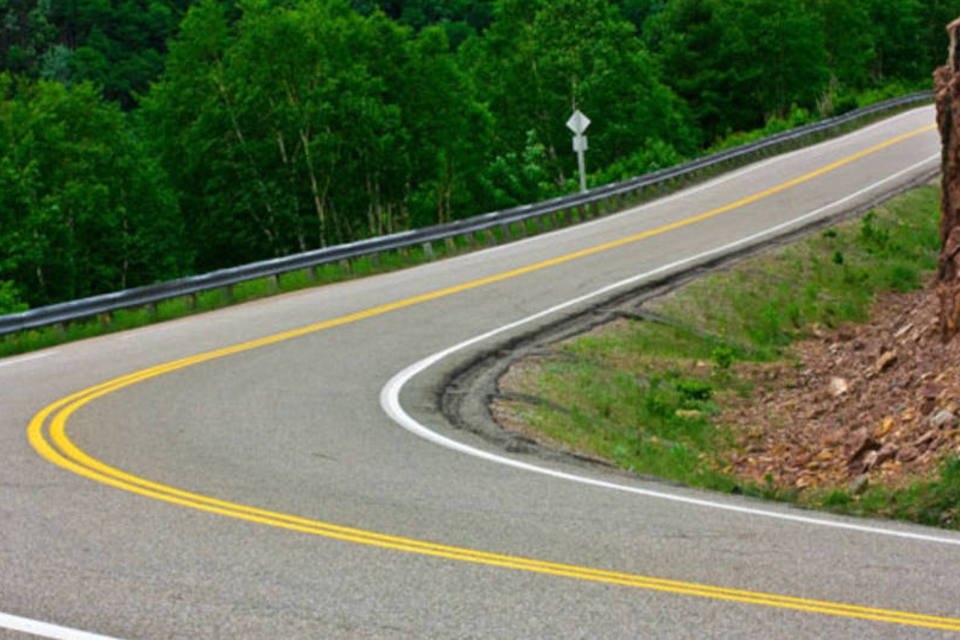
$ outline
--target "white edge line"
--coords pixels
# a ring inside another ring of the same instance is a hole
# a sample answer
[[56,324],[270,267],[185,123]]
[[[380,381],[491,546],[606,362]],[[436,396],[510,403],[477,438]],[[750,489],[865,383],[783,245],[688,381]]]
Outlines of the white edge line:
[[780,224],[723,246],[632,276],[474,337],[431,355],[407,367],[393,376],[381,390],[379,403],[389,417],[409,432],[443,447],[488,461],[518,469],[600,488],[614,490],[696,506],[799,523],[943,544],[960,545],[960,538],[932,535],[783,512],[775,510],[738,505],[702,498],[697,498],[607,481],[535,465],[486,451],[449,438],[429,429],[409,415],[401,405],[399,397],[404,386],[413,378],[446,357],[488,339],[601,296],[712,258],[718,257],[771,236],[778,235],[791,228],[801,226],[824,213],[916,170],[940,157],[939,153],[856,192],[785,223]]
[[46,358],[54,355],[58,352],[55,350],[50,351],[43,351],[22,356],[0,359],[0,368],[19,364],[30,361]]
[[59,640],[117,640],[110,637],[82,631],[13,615],[0,613],[0,627],[37,636]]

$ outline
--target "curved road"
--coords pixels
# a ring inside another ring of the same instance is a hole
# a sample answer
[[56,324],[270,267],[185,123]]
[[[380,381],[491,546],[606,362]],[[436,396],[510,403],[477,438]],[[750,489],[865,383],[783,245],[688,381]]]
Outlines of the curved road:
[[504,451],[447,425],[433,407],[437,382],[479,351],[659,276],[875,198],[936,168],[939,145],[931,109],[923,107],[836,140],[760,163],[673,196],[600,221],[423,267],[298,293],[0,362],[0,637],[23,628],[45,637],[84,637],[80,631],[122,638],[285,638],[946,637],[960,632],[960,535],[918,527],[824,516],[784,506],[690,490]]

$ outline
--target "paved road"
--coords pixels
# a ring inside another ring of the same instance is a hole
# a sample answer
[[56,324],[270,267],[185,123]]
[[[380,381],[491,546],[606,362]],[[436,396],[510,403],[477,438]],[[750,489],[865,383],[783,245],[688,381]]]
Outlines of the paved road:
[[[24,625],[52,638],[71,629],[124,638],[287,638],[942,637],[960,631],[960,535],[923,528],[826,517],[781,506],[683,489],[502,451],[443,422],[431,403],[434,382],[471,354],[616,292],[594,293],[614,283],[682,266],[807,214],[822,216],[863,202],[936,166],[938,142],[927,107],[837,140],[759,164],[668,199],[591,224],[419,268],[285,296],[0,362],[0,636]],[[581,296],[589,297],[454,352],[399,380],[393,376],[430,355]],[[479,456],[545,467],[550,475]]]

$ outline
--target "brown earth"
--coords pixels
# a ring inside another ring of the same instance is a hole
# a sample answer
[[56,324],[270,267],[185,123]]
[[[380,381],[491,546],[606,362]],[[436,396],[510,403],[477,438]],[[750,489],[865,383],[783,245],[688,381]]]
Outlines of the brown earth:
[[960,339],[944,345],[940,335],[937,292],[931,287],[919,292],[885,295],[879,300],[868,323],[827,331],[814,330],[815,337],[792,345],[793,364],[737,364],[737,373],[755,382],[755,392],[750,399],[732,401],[717,421],[732,426],[742,450],[731,455],[727,472],[764,484],[793,489],[843,485],[856,492],[875,482],[896,486],[911,476],[931,474],[945,453],[960,454]]

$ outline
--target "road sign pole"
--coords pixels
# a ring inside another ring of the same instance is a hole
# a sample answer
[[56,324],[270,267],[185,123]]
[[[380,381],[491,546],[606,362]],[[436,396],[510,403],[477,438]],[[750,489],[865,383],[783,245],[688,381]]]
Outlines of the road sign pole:
[[585,152],[588,148],[587,137],[582,134],[592,122],[581,111],[575,110],[565,125],[575,134],[573,140],[573,149],[577,153],[580,187],[580,192],[586,192]]
[[587,137],[578,135],[574,139],[574,143],[577,155],[579,175],[580,188],[581,194],[587,190],[586,183],[585,156],[585,151],[587,147]]

